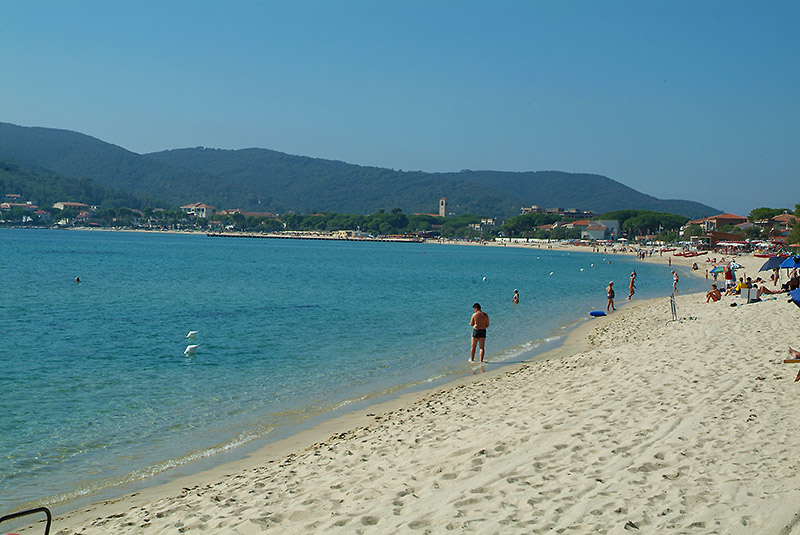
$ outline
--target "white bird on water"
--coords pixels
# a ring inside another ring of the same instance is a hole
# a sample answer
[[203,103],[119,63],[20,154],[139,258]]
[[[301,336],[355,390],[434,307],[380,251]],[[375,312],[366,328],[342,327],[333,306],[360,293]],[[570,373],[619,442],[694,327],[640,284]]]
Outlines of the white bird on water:
[[186,355],[193,355],[196,351],[199,346],[199,344],[195,344],[193,345],[188,345],[185,350],[184,353]]
[[198,333],[198,331],[194,330],[190,330],[192,331],[189,331],[185,338],[195,338]]

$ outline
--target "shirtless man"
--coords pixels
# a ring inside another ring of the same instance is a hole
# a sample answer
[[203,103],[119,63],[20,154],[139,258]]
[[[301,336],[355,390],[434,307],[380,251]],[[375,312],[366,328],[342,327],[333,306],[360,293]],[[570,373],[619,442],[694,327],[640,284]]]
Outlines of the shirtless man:
[[677,273],[673,270],[672,272],[673,278],[673,293],[678,293],[677,286],[677,285],[679,281],[679,277]]
[[721,298],[721,293],[719,289],[717,288],[716,284],[712,284],[712,290],[706,293],[707,297],[707,303],[711,301],[715,302],[720,300]]
[[637,275],[634,269],[630,276],[629,290],[629,294],[627,298],[629,301],[631,298],[635,293],[635,280],[637,276]]
[[482,311],[479,303],[474,303],[473,307],[474,313],[471,318],[470,324],[473,328],[471,342],[470,361],[474,362],[476,347],[479,343],[480,347],[479,355],[480,362],[484,362],[486,331],[490,323],[488,315]]
[[607,312],[615,311],[614,303],[615,293],[613,287],[613,281],[610,281],[608,286],[606,290],[607,290],[608,303],[607,304]]

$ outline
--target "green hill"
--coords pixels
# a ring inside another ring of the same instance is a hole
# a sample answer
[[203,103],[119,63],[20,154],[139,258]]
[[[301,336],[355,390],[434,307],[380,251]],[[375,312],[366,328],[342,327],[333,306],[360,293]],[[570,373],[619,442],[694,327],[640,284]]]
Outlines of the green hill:
[[31,164],[21,164],[0,158],[0,194],[19,194],[23,202],[30,201],[41,208],[47,208],[60,201],[79,202],[104,208],[117,208],[124,207],[140,209],[146,206],[155,207],[166,206],[164,202],[151,198],[138,198],[128,193],[105,188],[90,179],[71,179]]
[[[519,201],[510,195],[482,187],[478,182],[433,173],[396,171],[390,169],[360,166],[342,162],[290,155],[265,149],[228,150],[196,148],[167,151],[145,155],[172,166],[188,168],[212,174],[252,192],[252,197],[267,196],[298,212],[328,211],[361,214],[372,213],[379,209],[402,208],[404,212],[436,213],[440,197],[447,197],[449,205],[457,213],[514,214],[520,211]],[[252,203],[247,203],[243,207],[254,210]]]
[[663,200],[640,192],[602,175],[571,173],[555,171],[520,172],[478,171],[463,171],[457,174],[465,179],[487,184],[496,189],[512,195],[516,198],[528,200],[525,206],[533,204],[543,207],[553,207],[586,209],[601,213],[627,208],[679,214],[693,218],[697,218],[721,213],[719,210],[697,202],[685,200]]
[[574,208],[604,212],[626,208],[670,212],[695,217],[719,213],[716,209],[693,201],[662,200],[639,192],[607,177],[549,171],[515,173],[492,171],[464,171],[453,173],[406,172],[286,154],[265,149],[226,150],[199,148],[178,149],[142,155],[79,133],[56,129],[24,127],[0,122],[0,156],[40,166],[73,179],[90,178],[101,186],[135,195],[163,199],[174,207],[193,202],[206,202],[220,209],[239,208],[249,211],[296,212],[307,213],[317,211],[363,214],[399,207],[405,212],[437,213],[439,198],[448,197],[448,211],[506,217],[518,214],[522,206]]
[[[436,212],[439,197],[448,197],[448,206],[458,213],[469,212],[483,214],[509,216],[518,214],[522,206],[538,205],[544,207],[578,208],[602,213],[623,208],[630,208],[682,214],[692,218],[719,213],[717,209],[692,201],[659,199],[642,193],[604,176],[550,171],[529,172],[465,171],[450,173],[405,172],[291,155],[264,149],[227,150],[195,148],[165,151],[146,155],[171,165],[191,168],[231,180],[252,190],[263,189],[273,191],[276,198],[300,211],[327,210],[350,213],[370,213],[377,209],[398,206],[407,212]],[[306,205],[296,204],[301,198]]]
[[[211,199],[220,204],[236,203],[241,193],[216,178],[205,173],[173,167],[86,135],[70,131],[35,127],[22,127],[0,122],[0,157],[37,165],[60,175],[76,179],[89,178],[105,188],[124,191],[136,196],[162,199],[173,206]],[[201,194],[200,198],[195,197],[194,192]]]

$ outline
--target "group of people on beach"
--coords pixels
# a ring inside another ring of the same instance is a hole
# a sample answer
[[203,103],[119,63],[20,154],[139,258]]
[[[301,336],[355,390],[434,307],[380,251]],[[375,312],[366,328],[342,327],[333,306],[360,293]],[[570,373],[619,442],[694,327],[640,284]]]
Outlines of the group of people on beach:
[[[742,295],[742,291],[756,289],[755,295],[751,290],[750,295],[750,300],[760,300],[763,294],[779,294],[792,291],[796,289],[800,288],[800,270],[795,269],[790,275],[790,279],[776,290],[770,289],[766,281],[759,276],[754,280],[750,277],[740,277],[735,284],[726,284],[724,295],[715,282],[711,286],[711,290],[706,293],[707,302],[718,302],[723,296],[731,296]],[[769,280],[773,282],[773,286],[777,286],[777,278],[772,274]],[[725,273],[732,273],[732,270]]]
[[[794,290],[800,288],[800,270],[795,269],[792,273],[788,282],[781,286],[780,290],[772,290],[768,288],[765,281],[759,277],[753,281],[750,277],[744,278],[740,277],[739,282],[735,284],[726,284],[726,290],[724,295],[730,295],[740,294],[743,289],[757,289],[753,299],[760,299],[763,294],[776,294]],[[489,325],[489,316],[482,311],[479,303],[474,303],[473,308],[474,312],[469,323],[473,328],[471,340],[470,362],[474,362],[476,351],[479,347],[479,362],[484,362],[486,331]],[[614,281],[609,281],[606,291],[607,295],[607,314],[616,310],[614,302],[615,296]],[[722,292],[714,282],[710,290],[706,293],[707,303],[720,301],[723,296]],[[628,301],[635,294],[637,273],[634,268],[630,275]],[[678,293],[679,275],[675,270],[671,270],[673,281],[673,294]],[[734,280],[733,270],[726,266],[725,274],[727,279]],[[520,297],[518,290],[514,289],[512,303],[519,304]],[[777,278],[774,273],[769,279],[777,286]]]

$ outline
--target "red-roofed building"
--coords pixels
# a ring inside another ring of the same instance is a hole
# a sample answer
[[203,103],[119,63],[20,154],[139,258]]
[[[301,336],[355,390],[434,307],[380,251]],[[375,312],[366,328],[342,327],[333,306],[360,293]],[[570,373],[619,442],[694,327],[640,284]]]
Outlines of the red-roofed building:
[[38,206],[32,204],[24,203],[4,202],[0,204],[0,210],[9,210],[15,208],[21,208],[33,211],[37,210]]
[[748,218],[730,213],[725,213],[718,215],[709,217],[708,220],[711,225],[707,230],[711,230],[729,225],[737,225],[748,222]]
[[798,217],[792,214],[786,213],[772,217],[770,221],[780,230],[790,230],[794,224],[796,224],[798,220]]
[[215,207],[202,203],[195,203],[187,205],[181,206],[181,210],[188,214],[203,218],[207,218],[217,213],[217,211]]
[[92,209],[89,205],[83,203],[69,202],[58,202],[53,205],[53,208],[60,210],[69,209],[79,210],[77,211]]
[[572,222],[567,225],[567,226],[571,228],[580,227],[586,227],[590,226],[591,223],[589,219],[581,219]]
[[33,213],[35,213],[40,221],[44,222],[48,222],[52,221],[52,216],[49,212],[42,210],[37,210]]
[[749,218],[729,213],[725,213],[716,216],[712,216],[700,219],[691,220],[680,230],[682,230],[689,225],[699,225],[704,232],[708,232],[715,229],[729,225],[733,225],[734,226],[747,223]]
[[581,237],[582,239],[595,240],[604,240],[609,239],[609,234],[607,226],[594,222],[582,230]]

